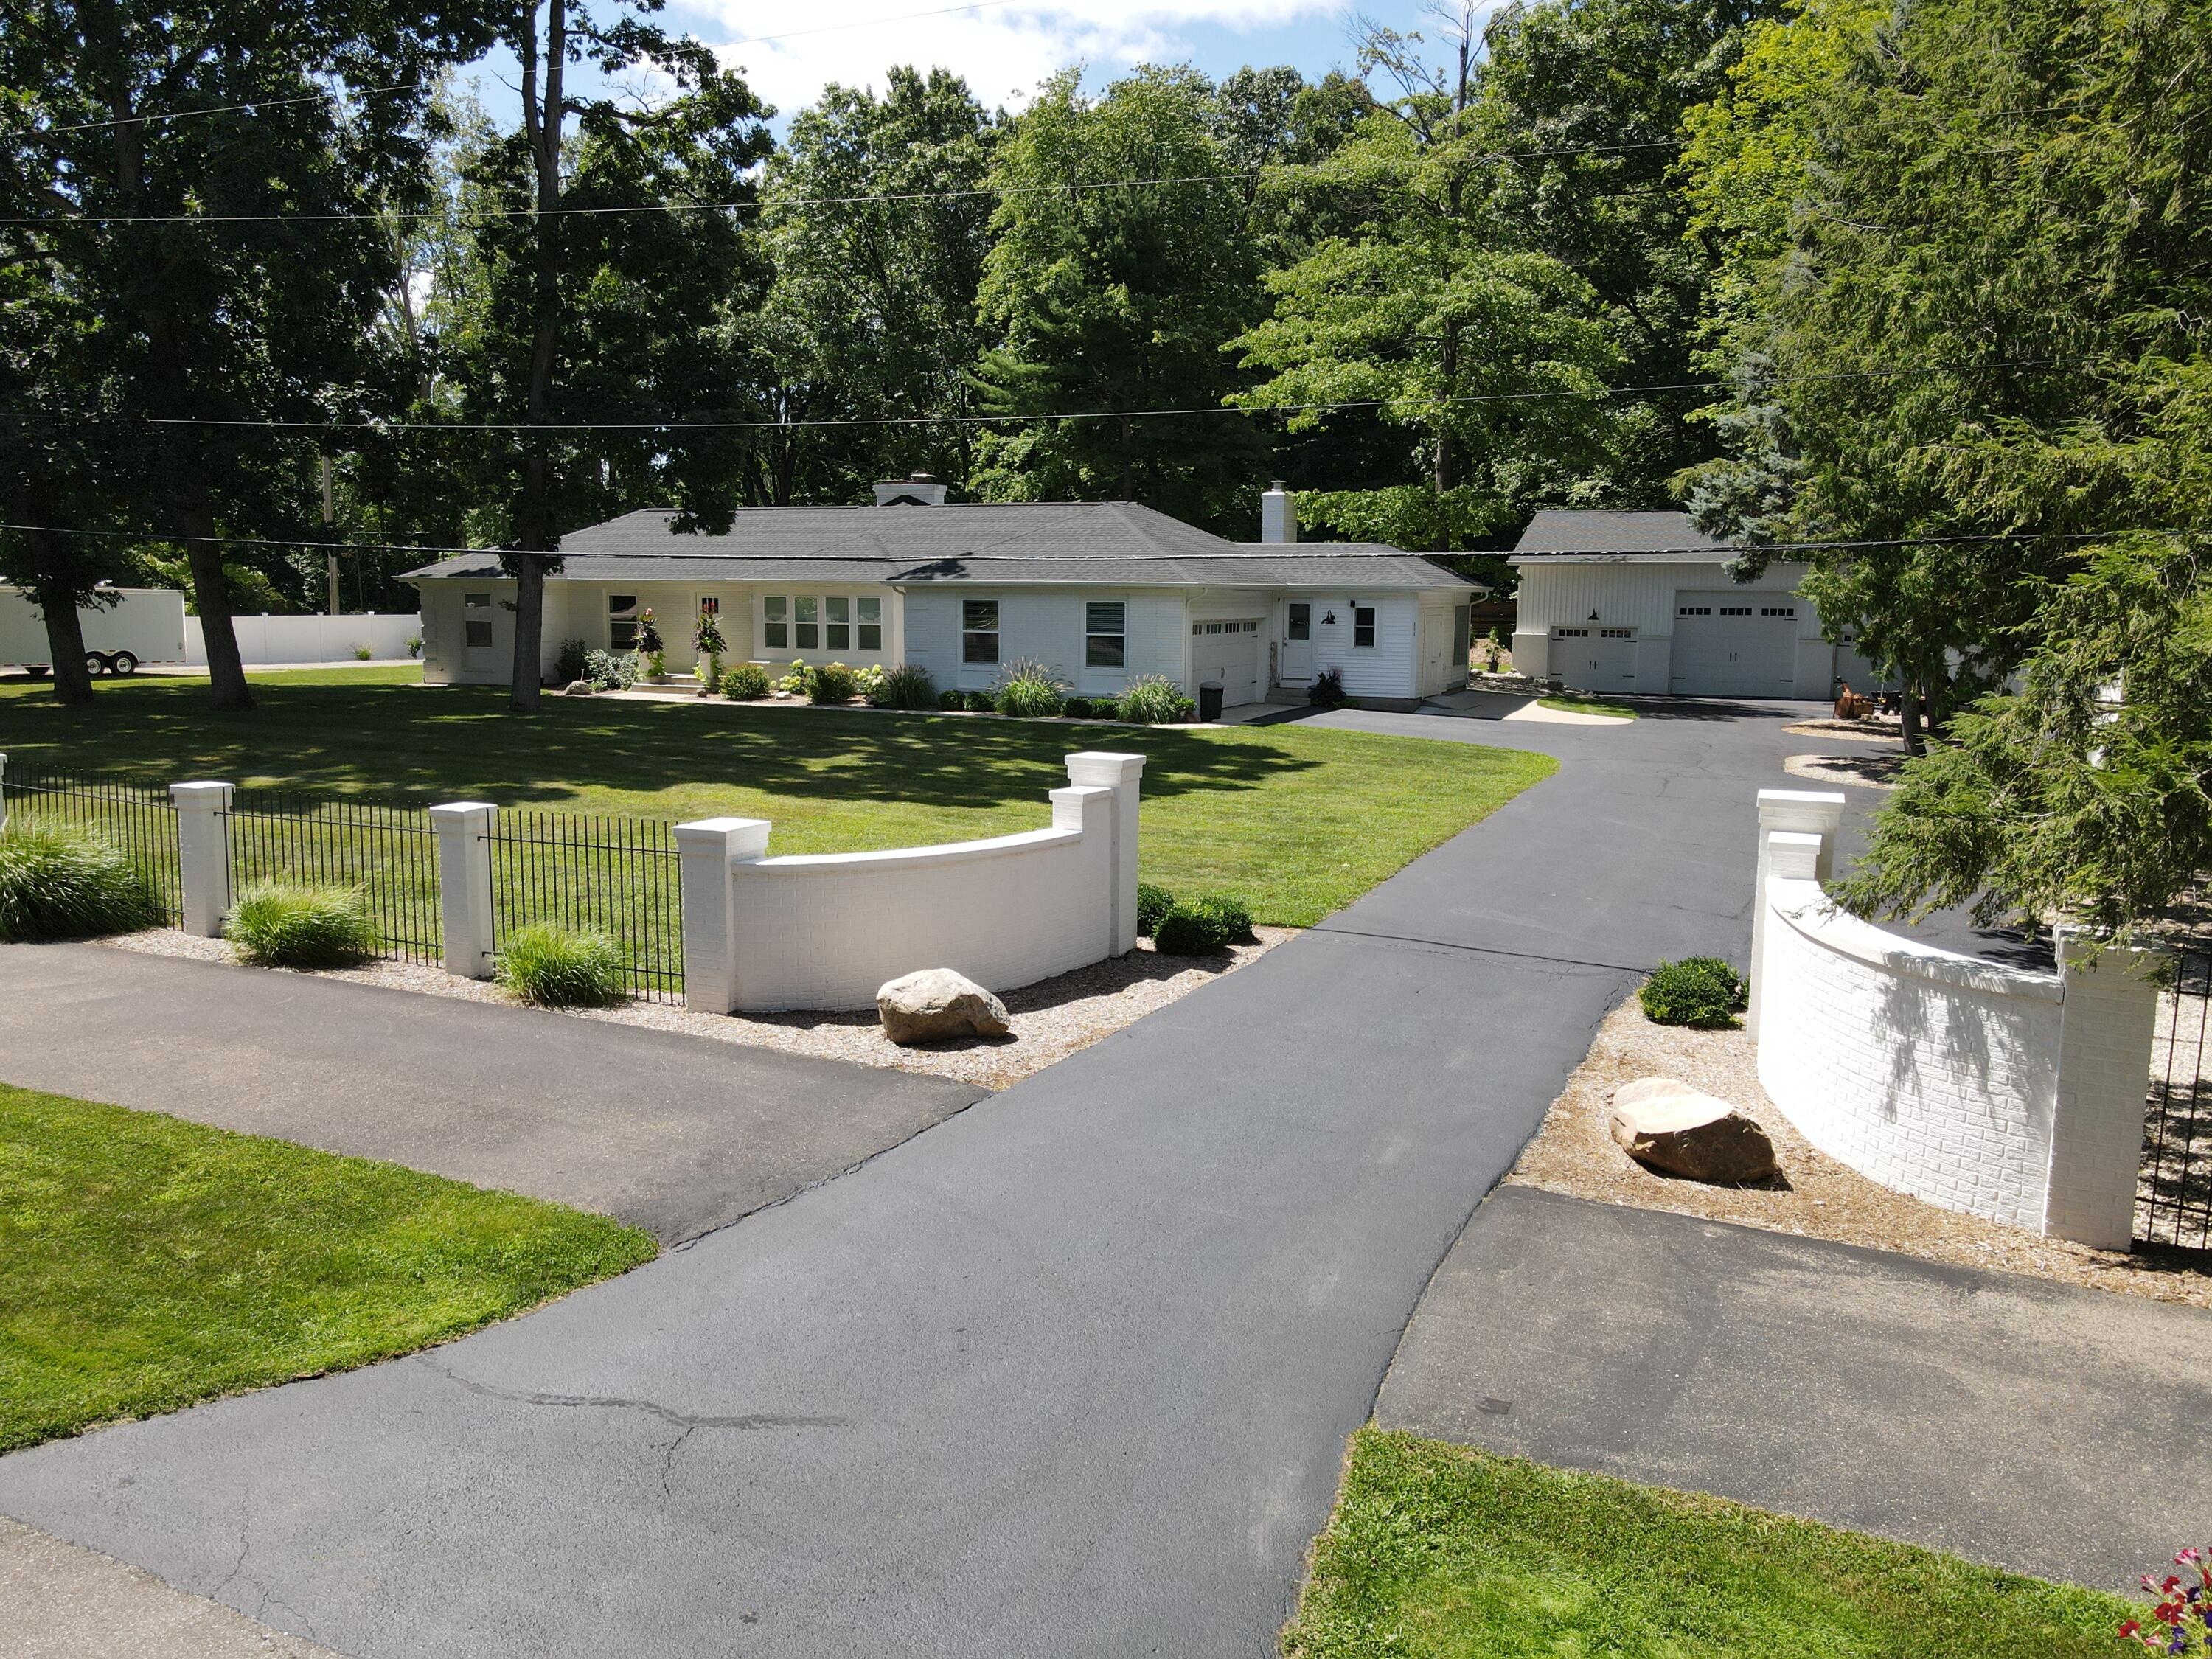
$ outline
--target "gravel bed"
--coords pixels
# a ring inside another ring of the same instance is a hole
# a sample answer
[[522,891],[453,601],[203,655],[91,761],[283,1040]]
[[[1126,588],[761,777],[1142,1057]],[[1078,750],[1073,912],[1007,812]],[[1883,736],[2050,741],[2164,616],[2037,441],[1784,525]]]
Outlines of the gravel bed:
[[[1297,933],[1296,929],[1261,927],[1256,940],[1210,957],[1164,957],[1141,939],[1134,952],[1003,994],[1013,1033],[1001,1039],[971,1039],[911,1049],[890,1043],[872,1011],[725,1016],[632,1000],[607,1009],[561,1010],[569,1017],[609,1021],[884,1067],[923,1073],[1002,1090],[1261,956]],[[357,969],[315,970],[314,976],[509,1006],[516,1000],[494,983],[462,979],[430,966],[381,960]],[[95,941],[110,947],[226,963],[236,960],[229,943],[164,928]]]
[[1803,779],[1887,791],[1897,789],[1905,757],[1900,754],[1856,756],[1791,756],[1784,760],[1784,769],[1791,775]]
[[[2212,1307],[2212,1276],[2126,1253],[2100,1250],[1941,1208],[1889,1189],[1815,1151],[1776,1109],[1757,1081],[1754,1042],[1744,1030],[1708,1031],[1652,1024],[1632,995],[1606,1018],[1589,1053],[1507,1179],[1562,1194],[1886,1249],[1930,1261],[2020,1273],[2164,1301]],[[1774,1146],[1783,1174],[1778,1182],[1721,1188],[1652,1172],[1632,1159],[1610,1139],[1606,1115],[1613,1090],[1630,1080],[1660,1074],[1675,1077],[1731,1103],[1759,1123]]]

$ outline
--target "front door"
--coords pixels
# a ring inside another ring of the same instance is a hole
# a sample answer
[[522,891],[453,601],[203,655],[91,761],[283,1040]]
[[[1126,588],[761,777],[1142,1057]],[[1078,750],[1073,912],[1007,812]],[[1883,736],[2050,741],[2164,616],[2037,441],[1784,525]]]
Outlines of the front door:
[[490,673],[498,666],[495,633],[495,611],[493,595],[489,592],[464,592],[463,599],[462,671],[471,675]]
[[1313,672],[1311,635],[1311,605],[1307,602],[1292,602],[1286,605],[1284,637],[1280,643],[1279,678],[1285,684],[1303,684],[1311,681]]
[[1449,684],[1449,673],[1451,632],[1449,611],[1434,608],[1421,611],[1422,674],[1419,690],[1420,695],[1436,695],[1459,688]]

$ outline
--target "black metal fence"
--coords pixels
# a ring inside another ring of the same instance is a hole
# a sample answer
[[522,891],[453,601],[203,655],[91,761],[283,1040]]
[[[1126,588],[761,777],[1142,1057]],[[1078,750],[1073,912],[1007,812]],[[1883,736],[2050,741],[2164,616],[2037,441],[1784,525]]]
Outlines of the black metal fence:
[[2177,954],[2174,983],[2160,1000],[2152,1058],[2152,1076],[2136,1217],[2136,1237],[2152,1245],[2193,1250],[2212,1250],[2212,1085],[2208,1085],[2208,1014],[2212,1014],[2212,951],[2191,951]]
[[268,882],[354,888],[362,894],[380,942],[380,956],[434,965],[442,959],[438,854],[434,832],[424,811],[270,791],[240,789],[234,793],[228,815],[233,896]]
[[4,788],[8,818],[25,827],[71,832],[100,841],[121,851],[144,874],[166,924],[175,927],[182,920],[182,894],[176,812],[166,789],[109,781],[72,774],[25,768],[10,763],[0,787]]
[[490,842],[495,953],[520,927],[538,923],[602,933],[614,939],[623,953],[627,986],[635,996],[665,1003],[681,1003],[684,986],[679,860],[672,823],[659,820],[501,809],[495,817]]

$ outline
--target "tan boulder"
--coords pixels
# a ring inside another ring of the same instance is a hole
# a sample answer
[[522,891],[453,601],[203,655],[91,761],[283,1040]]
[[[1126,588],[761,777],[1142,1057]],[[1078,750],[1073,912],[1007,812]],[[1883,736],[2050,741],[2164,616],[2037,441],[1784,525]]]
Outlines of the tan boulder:
[[1011,1030],[1008,1012],[998,996],[950,969],[932,969],[907,975],[882,985],[875,998],[881,1024],[888,1040],[903,1046],[965,1036],[1003,1036]]
[[1669,1173],[1717,1184],[1740,1184],[1771,1177],[1778,1169],[1772,1146],[1758,1123],[1724,1102],[1676,1079],[1655,1077],[1624,1085],[1613,1097],[1608,1124],[1613,1140],[1639,1162]]

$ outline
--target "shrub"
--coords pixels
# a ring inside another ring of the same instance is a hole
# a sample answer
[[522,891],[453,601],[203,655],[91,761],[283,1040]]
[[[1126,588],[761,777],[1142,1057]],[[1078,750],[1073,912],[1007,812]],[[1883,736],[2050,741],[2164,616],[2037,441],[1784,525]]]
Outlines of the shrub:
[[747,701],[765,698],[769,695],[771,685],[767,672],[761,665],[749,661],[732,665],[723,673],[720,688],[723,696],[732,700]]
[[374,653],[372,647],[366,643],[356,647],[354,653],[355,660],[367,662],[374,659]]
[[1033,719],[1054,717],[1060,714],[1065,687],[1048,665],[1036,659],[1018,658],[1001,666],[993,697],[997,712],[1018,718]]
[[1089,719],[1093,717],[1093,705],[1090,699],[1079,696],[1071,696],[1065,701],[1061,712],[1065,716],[1073,719]]
[[807,695],[811,702],[820,705],[840,705],[851,702],[858,688],[858,678],[853,669],[839,662],[831,662],[812,672]]
[[909,664],[895,666],[886,671],[878,671],[878,677],[872,690],[867,693],[867,699],[873,707],[898,709],[928,709],[940,707],[939,697],[927,671],[921,665]]
[[1249,908],[1242,901],[1232,896],[1215,896],[1188,902],[1188,908],[1205,912],[1215,917],[1227,931],[1227,939],[1231,942],[1249,942],[1255,938],[1253,920]]
[[1159,920],[1153,934],[1157,949],[1162,953],[1176,955],[1208,955],[1224,951],[1233,934],[1230,921],[1208,903],[1177,902]]
[[0,831],[0,940],[15,942],[82,938],[155,927],[161,916],[153,892],[143,872],[120,851],[103,842],[75,835],[18,827]]
[[965,693],[963,698],[963,705],[969,712],[984,713],[995,712],[995,702],[991,694],[979,690],[971,690]]
[[622,1000],[625,994],[621,951],[616,941],[605,933],[592,931],[572,931],[538,922],[514,930],[501,950],[496,964],[497,982],[523,1001],[544,1006],[603,1006]]
[[1182,711],[1187,705],[1194,708],[1173,682],[1162,676],[1144,676],[1130,681],[1114,708],[1117,719],[1147,725],[1173,723],[1182,717]]
[[419,633],[410,636],[406,643],[407,653],[410,659],[420,659],[423,647],[423,641]]
[[957,688],[948,688],[938,695],[937,704],[940,710],[950,712],[963,710],[967,706],[967,695]]
[[1176,905],[1175,895],[1163,887],[1140,882],[1138,888],[1137,904],[1137,931],[1140,936],[1149,937],[1153,935],[1161,919]]
[[1333,707],[1342,705],[1346,700],[1340,669],[1332,666],[1322,672],[1310,684],[1308,691],[1310,706]]
[[586,653],[581,677],[598,690],[625,690],[635,684],[638,672],[638,661],[634,654],[618,654],[592,649]]
[[1747,1005],[1747,985],[1728,962],[1712,957],[1693,957],[1672,964],[1663,960],[1639,989],[1639,1000],[1645,1015],[1656,1023],[1712,1029],[1735,1028],[1740,1023],[1733,1015]]
[[563,686],[588,677],[587,660],[590,654],[584,641],[580,638],[568,638],[562,641],[557,652],[554,680]]
[[794,660],[787,672],[776,684],[776,689],[793,696],[805,696],[810,694],[814,671],[802,659]]
[[379,941],[361,889],[270,882],[249,887],[235,899],[223,927],[240,958],[261,966],[301,968],[335,967],[355,963],[375,954]]

